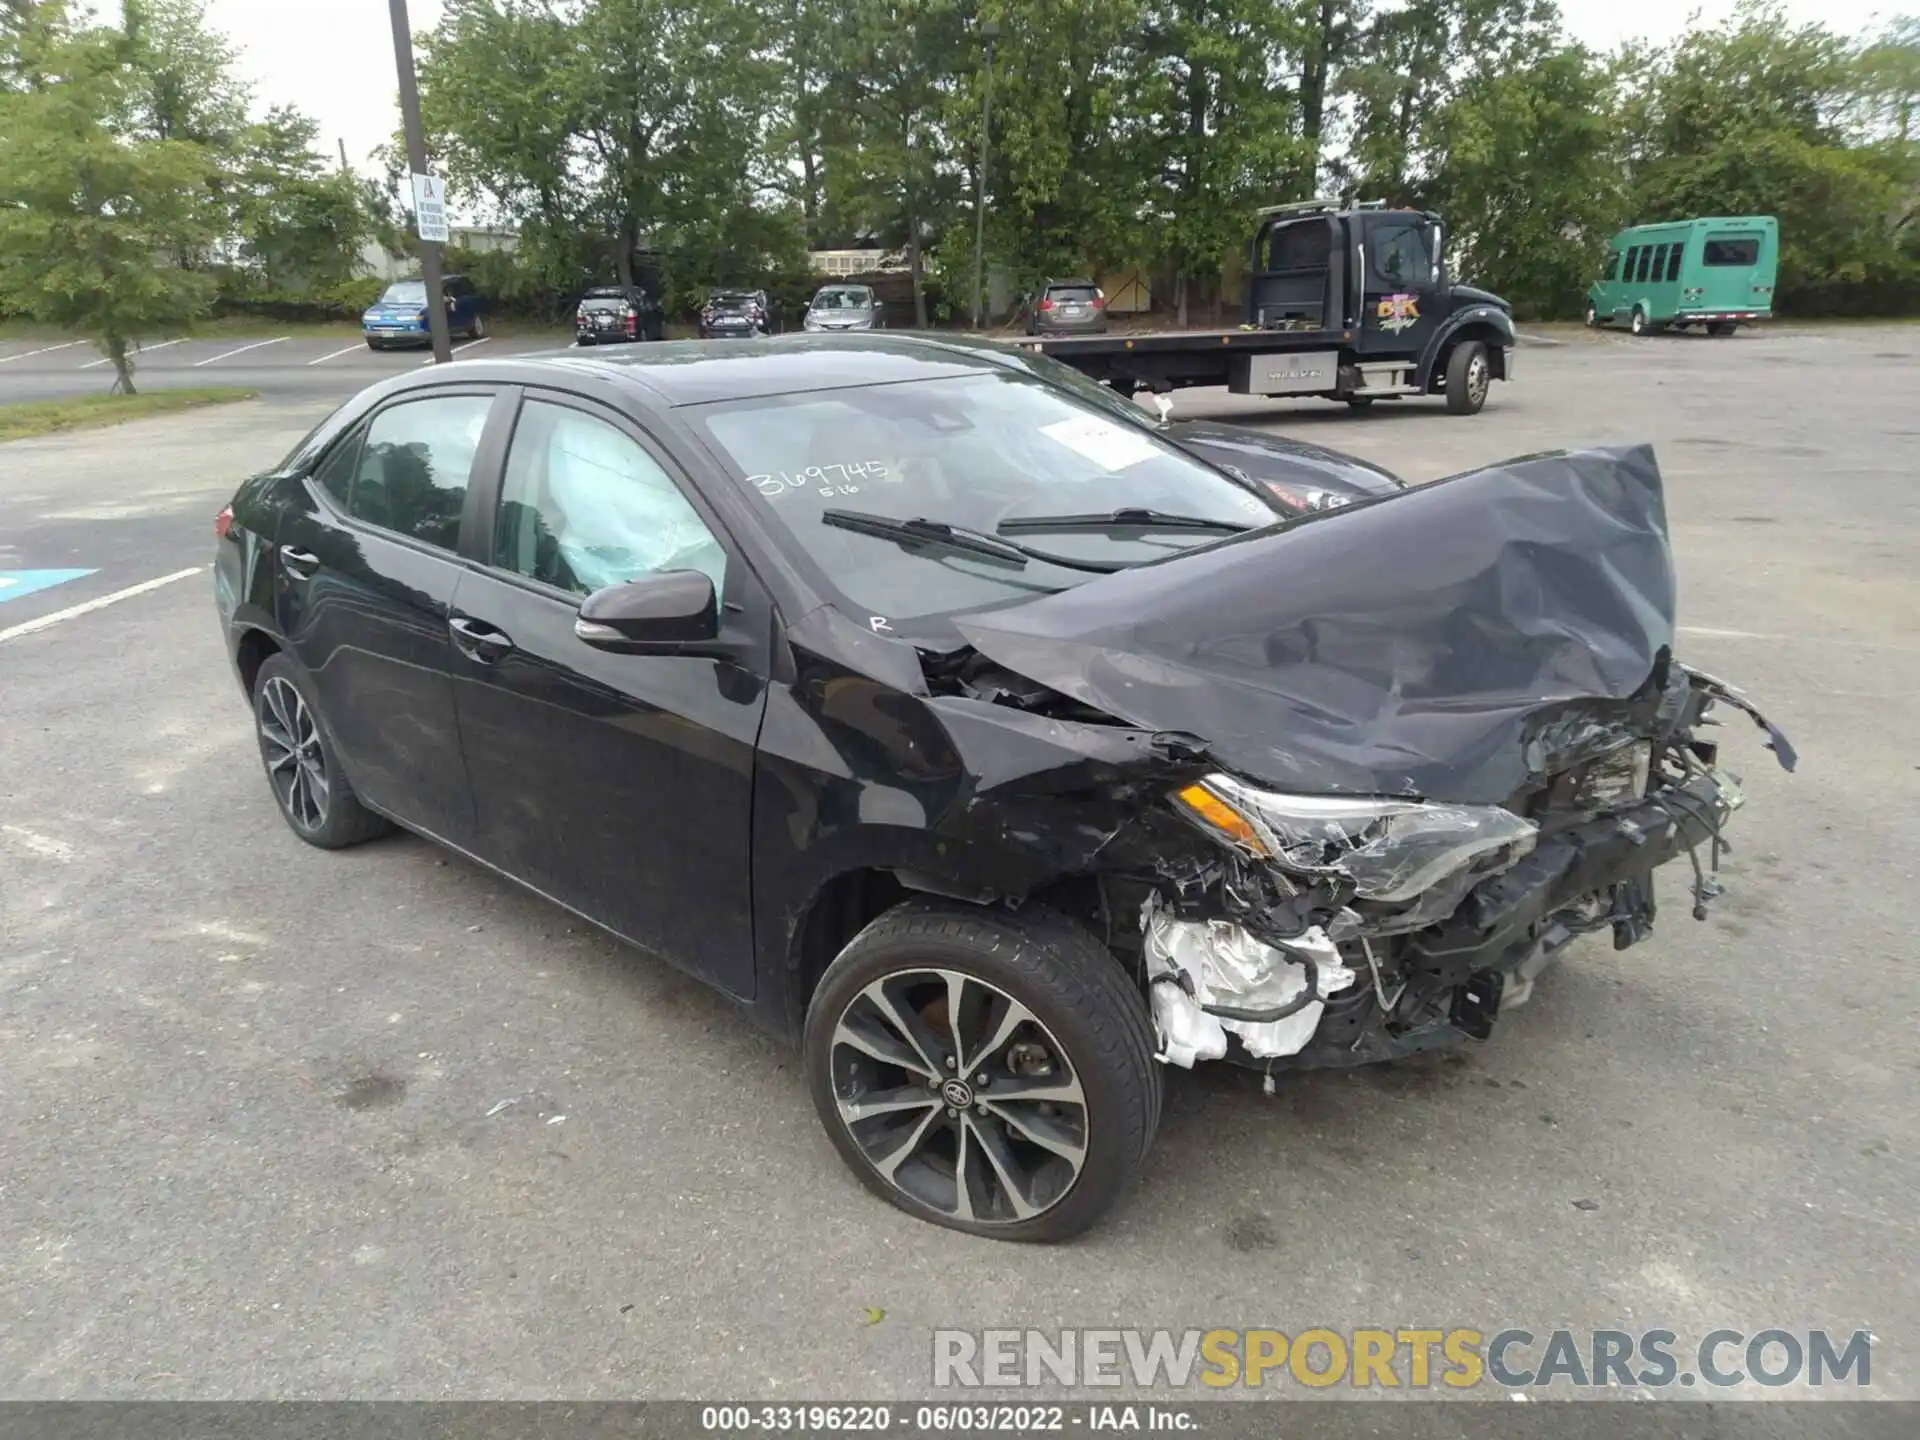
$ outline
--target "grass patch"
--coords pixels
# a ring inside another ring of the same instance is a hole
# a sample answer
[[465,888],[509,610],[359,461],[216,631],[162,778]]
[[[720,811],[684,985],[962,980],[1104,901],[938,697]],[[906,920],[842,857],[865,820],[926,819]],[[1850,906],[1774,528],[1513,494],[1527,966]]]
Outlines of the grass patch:
[[0,404],[0,442],[78,429],[101,427],[181,410],[254,398],[255,392],[248,389],[227,387],[157,390],[133,395],[97,394],[51,400]]

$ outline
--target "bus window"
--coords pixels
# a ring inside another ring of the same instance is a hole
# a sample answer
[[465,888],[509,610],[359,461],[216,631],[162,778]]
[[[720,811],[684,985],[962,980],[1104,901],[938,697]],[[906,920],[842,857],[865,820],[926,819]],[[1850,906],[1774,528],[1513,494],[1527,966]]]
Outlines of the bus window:
[[1620,279],[1621,253],[1610,249],[1604,273],[1604,279],[1608,281],[1616,281]]
[[1668,258],[1665,276],[1666,281],[1673,282],[1678,280],[1684,251],[1684,242],[1672,245]]
[[1708,266],[1725,267],[1752,266],[1758,263],[1759,240],[1755,238],[1720,236],[1709,236],[1704,243],[1703,254],[1703,263]]
[[1633,280],[1634,269],[1639,252],[1639,247],[1629,247],[1626,253],[1624,264],[1620,278],[1625,281]]
[[1636,282],[1646,282],[1649,277],[1650,266],[1654,251],[1654,247],[1648,246],[1641,249],[1635,277]]

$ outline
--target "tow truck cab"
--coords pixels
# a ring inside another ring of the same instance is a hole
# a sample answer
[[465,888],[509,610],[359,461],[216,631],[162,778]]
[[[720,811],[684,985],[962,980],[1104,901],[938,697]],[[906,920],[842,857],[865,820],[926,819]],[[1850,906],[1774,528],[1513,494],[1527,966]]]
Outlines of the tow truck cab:
[[1509,306],[1491,293],[1451,281],[1444,260],[1444,225],[1435,213],[1315,200],[1265,209],[1249,244],[1242,323],[1231,330],[1038,339],[1020,342],[1125,391],[1221,385],[1236,393],[1276,396],[1320,395],[1364,406],[1376,399],[1442,393],[1455,413],[1474,413],[1483,405],[1490,380],[1512,378],[1514,333]]

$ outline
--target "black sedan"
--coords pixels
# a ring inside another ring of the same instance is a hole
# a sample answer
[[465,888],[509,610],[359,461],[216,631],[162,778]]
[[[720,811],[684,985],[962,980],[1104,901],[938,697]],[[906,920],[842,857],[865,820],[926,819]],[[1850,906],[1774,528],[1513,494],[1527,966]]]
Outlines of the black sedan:
[[1602,927],[1629,944],[1651,927],[1653,867],[1698,847],[1713,855],[1739,795],[1719,770],[1705,711],[1749,702],[1673,660],[1672,575],[1657,469],[1646,449],[1545,455],[1287,521],[1260,488],[1040,378],[960,348],[907,337],[790,337],[787,341],[649,346],[417,370],[364,391],[239,494],[216,521],[216,601],[274,801],[296,837],[330,850],[404,827],[456,850],[716,986],[761,1024],[799,1040],[806,1083],[831,1141],[864,1185],[922,1219],[1006,1239],[1057,1240],[1092,1226],[1142,1168],[1159,1119],[1163,1067],[1223,1059],[1267,1070],[1362,1063],[1487,1035],[1572,936]]

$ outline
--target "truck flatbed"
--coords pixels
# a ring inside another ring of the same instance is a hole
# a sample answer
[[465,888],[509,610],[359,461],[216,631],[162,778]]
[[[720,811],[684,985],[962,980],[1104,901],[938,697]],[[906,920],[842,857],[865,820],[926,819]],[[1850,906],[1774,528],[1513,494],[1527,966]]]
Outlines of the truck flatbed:
[[1439,216],[1314,199],[1265,210],[1248,250],[1242,322],[1230,328],[1093,335],[1027,335],[1013,342],[1118,390],[1164,392],[1187,387],[1223,387],[1234,393],[1278,397],[1324,397],[1364,409],[1379,400],[1443,394],[1452,413],[1477,413],[1493,381],[1512,378],[1515,337],[1509,309],[1496,295],[1454,282],[1446,272]]

